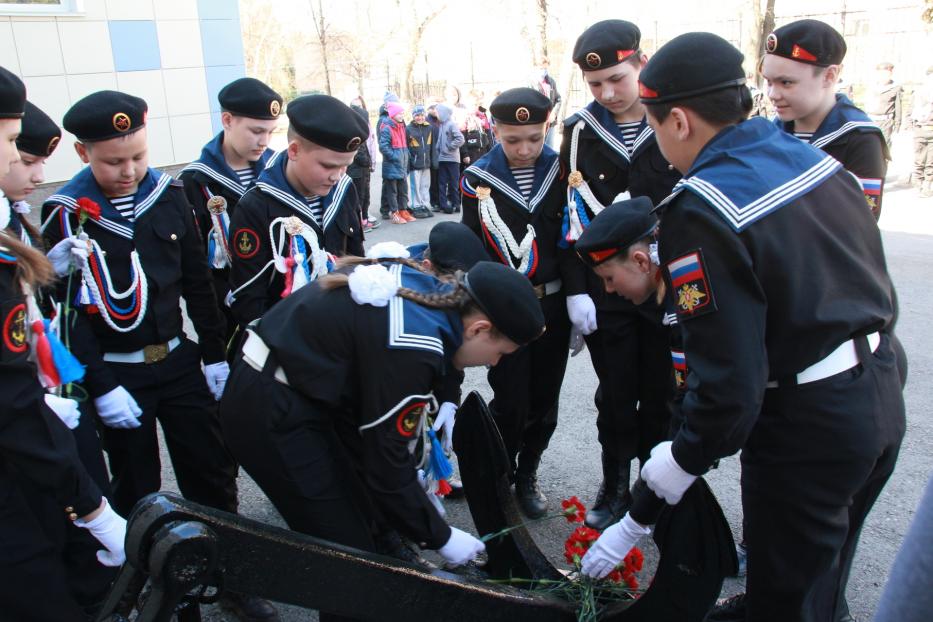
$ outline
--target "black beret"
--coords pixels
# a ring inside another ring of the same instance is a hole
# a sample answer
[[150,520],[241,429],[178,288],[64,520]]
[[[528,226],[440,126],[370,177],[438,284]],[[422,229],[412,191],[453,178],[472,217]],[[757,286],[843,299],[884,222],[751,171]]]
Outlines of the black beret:
[[25,86],[21,79],[13,73],[0,66],[0,118],[21,118],[24,113],[26,98],[26,91]]
[[79,141],[86,142],[102,141],[134,133],[145,126],[148,107],[143,99],[121,92],[109,90],[103,90],[91,94],[79,100],[67,111],[63,118],[63,125],[65,129],[75,135]]
[[541,124],[547,122],[551,109],[551,104],[549,98],[534,89],[526,87],[507,89],[494,99],[490,105],[491,114],[497,123],[507,125],[526,125]]
[[490,261],[481,261],[473,266],[464,277],[463,284],[478,307],[487,315],[494,326],[508,338],[517,344],[524,345],[539,337],[545,329],[545,319],[533,287],[527,277],[510,267]]
[[592,25],[583,32],[577,40],[573,52],[572,59],[583,71],[592,71],[614,66],[622,62],[639,51],[641,34],[639,29],[635,24],[622,20],[612,19],[598,22]]
[[654,213],[652,201],[647,197],[642,196],[610,205],[597,215],[575,243],[575,251],[586,264],[592,267],[604,262],[629,248],[632,244],[648,236],[659,223]]
[[803,19],[784,25],[769,34],[766,41],[766,53],[805,63],[823,67],[841,63],[846,53],[846,44],[841,34],[829,25],[819,20]]
[[260,80],[249,77],[243,77],[228,84],[218,93],[218,100],[223,110],[234,114],[256,119],[271,120],[278,118],[282,109],[283,99],[280,95]]
[[477,263],[481,261],[488,261],[488,256],[479,237],[467,226],[458,222],[447,221],[436,224],[430,231],[428,245],[431,261],[436,267],[446,271],[469,270]]
[[338,99],[327,95],[317,94],[302,96],[290,102],[286,111],[291,127],[302,137],[318,145],[334,151],[347,153],[356,151],[369,135],[369,125],[360,115]]
[[25,108],[25,112],[22,122],[22,130],[16,142],[18,150],[40,157],[47,157],[53,153],[61,138],[61,130],[47,114],[27,100]]
[[742,63],[744,58],[741,52],[726,40],[712,33],[692,32],[676,37],[660,48],[640,73],[639,80],[641,102],[650,104],[675,101],[745,84],[746,78]]

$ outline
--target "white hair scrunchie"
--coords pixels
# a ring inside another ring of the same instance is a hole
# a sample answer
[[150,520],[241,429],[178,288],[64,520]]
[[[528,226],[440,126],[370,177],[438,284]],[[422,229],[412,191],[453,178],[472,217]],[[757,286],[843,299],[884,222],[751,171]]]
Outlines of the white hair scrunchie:
[[387,241],[378,243],[372,246],[366,253],[366,257],[370,259],[408,258],[410,258],[410,253],[404,245],[394,241]]
[[383,308],[396,293],[398,288],[396,279],[384,265],[362,265],[356,267],[347,279],[352,299],[358,304],[368,304]]

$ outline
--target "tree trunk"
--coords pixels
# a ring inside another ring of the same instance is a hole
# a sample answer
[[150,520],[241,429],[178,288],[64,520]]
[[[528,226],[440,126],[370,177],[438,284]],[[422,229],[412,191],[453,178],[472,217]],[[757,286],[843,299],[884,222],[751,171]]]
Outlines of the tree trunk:
[[413,73],[414,65],[421,50],[421,40],[425,31],[432,21],[442,12],[448,7],[445,2],[428,15],[414,28],[410,34],[402,68],[402,87],[404,90],[404,97],[406,101],[414,103],[415,97],[413,78]]
[[762,16],[761,25],[759,32],[759,36],[756,47],[757,53],[755,68],[757,68],[765,52],[765,45],[768,35],[774,30],[775,24],[775,0],[766,0],[766,5],[765,10]]
[[539,64],[544,60],[549,59],[548,48],[548,41],[547,30],[549,14],[549,9],[547,0],[536,0],[536,10],[538,37],[535,63]]
[[322,0],[317,0],[317,9],[315,12],[315,2],[312,0],[310,3],[311,12],[320,47],[323,67],[325,80],[325,87],[327,95],[332,95],[332,89],[330,79],[330,75],[328,53],[328,27],[326,23],[322,5]]

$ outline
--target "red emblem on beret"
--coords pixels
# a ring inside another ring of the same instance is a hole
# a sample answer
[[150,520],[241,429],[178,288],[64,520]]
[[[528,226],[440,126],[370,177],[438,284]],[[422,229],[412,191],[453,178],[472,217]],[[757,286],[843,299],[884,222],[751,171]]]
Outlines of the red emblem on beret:
[[817,57],[805,49],[796,44],[792,48],[791,56],[796,59],[813,62],[817,62]]
[[659,96],[658,92],[654,90],[640,82],[639,83],[639,97],[647,99],[660,97]]
[[603,262],[609,258],[617,254],[620,250],[616,247],[597,251],[592,251],[588,253],[591,260],[594,264],[598,264]]
[[626,59],[635,53],[635,50],[617,50],[617,60],[620,62]]

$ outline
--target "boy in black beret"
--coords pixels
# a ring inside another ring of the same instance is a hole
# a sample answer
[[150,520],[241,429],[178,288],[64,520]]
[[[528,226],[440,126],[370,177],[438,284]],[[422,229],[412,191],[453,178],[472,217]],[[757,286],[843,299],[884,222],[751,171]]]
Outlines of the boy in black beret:
[[[743,55],[724,39],[706,32],[677,36],[657,52],[640,75],[640,93],[662,152],[685,177],[660,207],[659,256],[663,279],[676,305],[689,371],[682,407],[684,422],[672,441],[657,445],[640,473],[652,493],[636,492],[633,510],[642,494],[653,494],[673,505],[716,459],[742,451],[742,494],[748,551],[747,594],[724,608],[742,608],[741,617],[727,618],[717,613],[707,619],[834,621],[862,522],[891,472],[904,431],[904,406],[891,333],[896,305],[877,226],[865,206],[861,186],[833,158],[784,132],[762,118],[746,119],[752,103],[742,67]],[[651,519],[630,513],[606,530],[583,559],[584,574],[604,577],[644,533]]]
[[[680,176],[660,153],[638,94],[638,78],[648,59],[640,47],[640,29],[631,22],[614,19],[594,23],[579,36],[573,49],[573,60],[579,67],[594,99],[590,104],[565,120],[560,159],[570,174],[562,244],[572,247],[587,225],[606,206],[624,197],[645,196],[657,204],[667,196]],[[661,323],[663,311],[651,298],[640,306],[613,292],[606,291],[595,274],[581,265],[574,278],[564,282],[571,320],[578,316],[591,317],[595,332],[576,334],[570,345],[579,353],[584,337],[600,383],[594,399],[598,410],[597,425],[601,447],[602,483],[586,518],[586,525],[600,530],[621,518],[630,503],[630,462],[636,458],[646,460],[649,449],[662,439],[647,431],[666,430],[671,389],[667,332]]]
[[530,518],[540,517],[546,512],[547,502],[537,483],[537,467],[557,424],[559,392],[566,366],[570,327],[562,283],[567,271],[579,270],[579,265],[569,249],[558,248],[562,216],[566,198],[566,184],[557,153],[544,144],[551,104],[547,97],[531,88],[515,88],[502,92],[490,105],[499,144],[465,170],[461,183],[463,198],[463,222],[482,240],[491,259],[517,269],[536,287],[548,329],[544,336],[504,359],[487,374],[495,395],[491,405],[511,461],[518,460],[514,479],[520,507]]
[[212,273],[215,292],[222,314],[226,320],[225,342],[229,342],[236,328],[236,323],[228,307],[224,302],[229,291],[229,276],[231,260],[230,237],[230,221],[239,200],[256,179],[273,153],[268,147],[272,135],[278,124],[283,102],[282,97],[263,82],[245,76],[225,86],[218,94],[223,129],[203,148],[200,157],[182,170],[179,175],[185,186],[185,193],[192,205]]
[[762,61],[761,72],[767,83],[769,96],[777,112],[776,122],[779,127],[831,155],[860,180],[865,198],[876,220],[880,217],[884,180],[890,155],[882,129],[844,95],[836,92],[846,48],[843,36],[826,23],[811,18],[793,22],[776,29],[766,40],[766,54]]
[[[237,507],[236,467],[221,441],[216,405],[224,389],[230,369],[225,359],[222,318],[219,314],[206,258],[182,183],[148,166],[147,105],[143,99],[117,91],[97,91],[76,102],[64,115],[64,128],[76,136],[75,150],[87,166],[42,205],[43,236],[50,247],[68,239],[87,256],[77,261],[80,277],[63,280],[61,297],[75,301],[80,321],[88,322],[91,330],[74,332],[73,336],[96,342],[77,345],[81,352],[99,354],[82,360],[89,368],[84,382],[102,422],[103,439],[111,467],[115,509],[126,516],[140,498],[162,488],[156,422],[162,424],[181,494],[194,501],[235,514]],[[195,344],[182,332],[181,297],[200,340]],[[235,597],[250,602],[262,613],[272,609],[264,600]]]
[[368,123],[343,102],[326,95],[307,95],[290,102],[286,111],[289,121],[287,149],[273,156],[252,187],[241,199],[231,222],[230,249],[232,253],[230,308],[241,328],[260,316],[280,299],[329,271],[333,266],[333,256],[363,255],[363,239],[358,198],[351,178],[345,174],[358,149],[369,135]]

